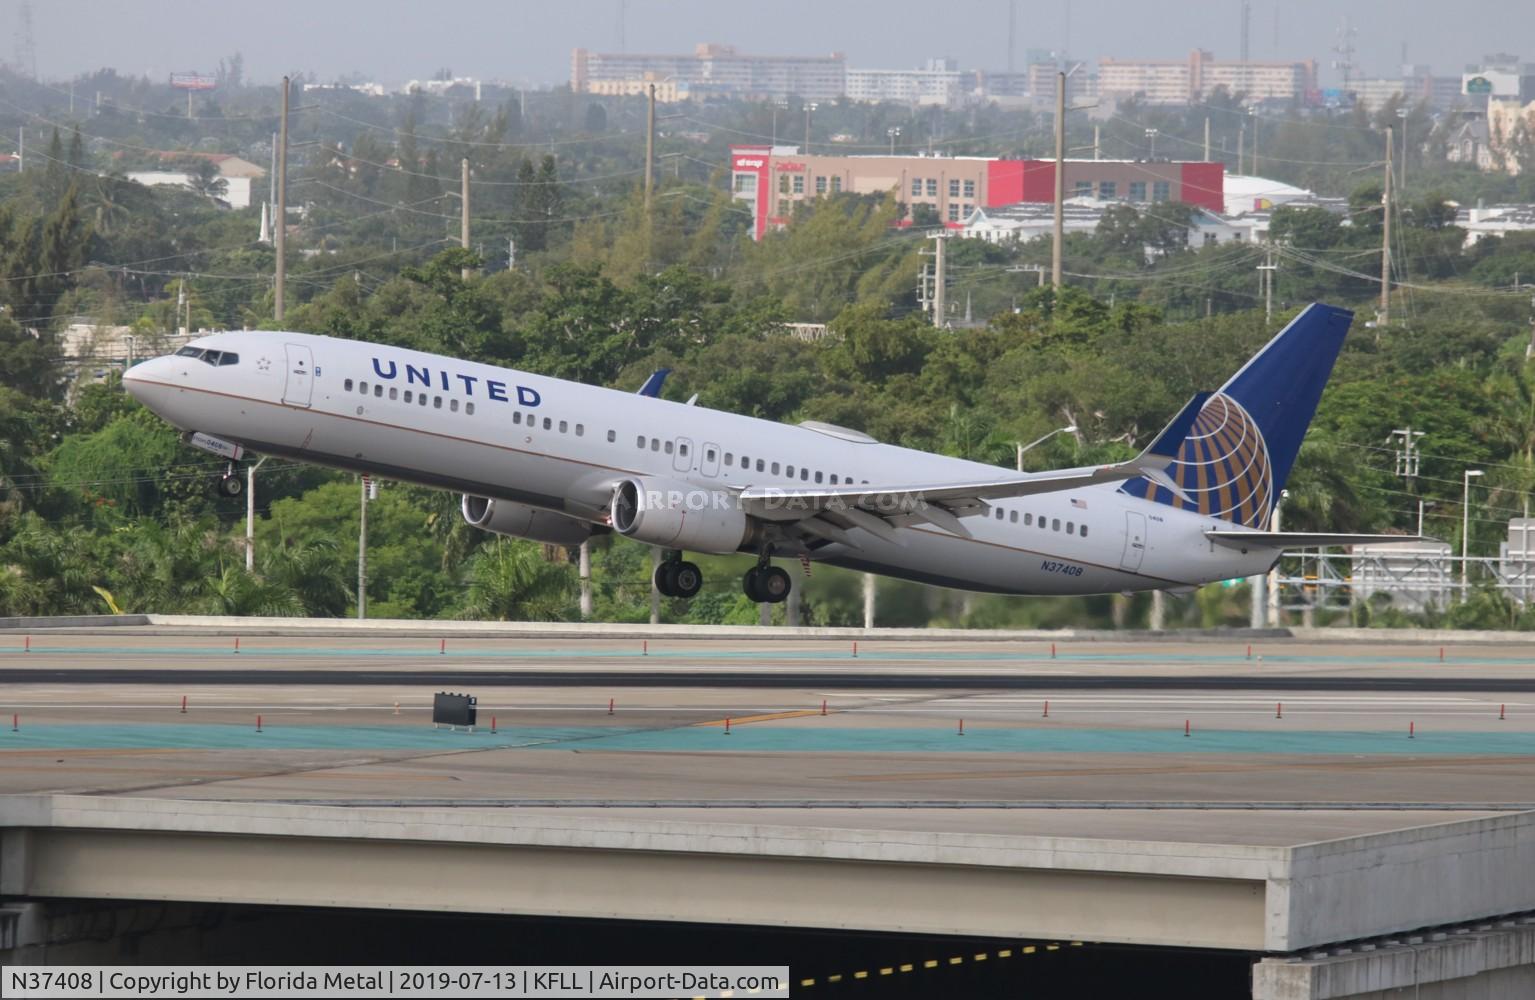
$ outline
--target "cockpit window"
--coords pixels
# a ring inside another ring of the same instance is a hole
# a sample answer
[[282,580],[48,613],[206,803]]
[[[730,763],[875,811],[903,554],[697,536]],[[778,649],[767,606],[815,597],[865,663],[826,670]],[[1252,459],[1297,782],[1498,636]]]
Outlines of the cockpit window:
[[239,363],[239,355],[234,352],[222,351],[186,346],[176,351],[176,356],[194,358],[202,361],[212,366],[224,366],[235,365]]

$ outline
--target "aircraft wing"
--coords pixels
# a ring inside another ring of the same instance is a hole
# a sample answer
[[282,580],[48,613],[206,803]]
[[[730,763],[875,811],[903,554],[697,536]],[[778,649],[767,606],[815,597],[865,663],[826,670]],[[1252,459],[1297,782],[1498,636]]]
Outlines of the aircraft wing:
[[1175,492],[1182,492],[1165,473],[1209,394],[1205,392],[1194,397],[1143,453],[1126,462],[1030,474],[1015,474],[960,483],[852,485],[796,489],[772,487],[746,487],[739,496],[742,507],[749,515],[771,522],[794,523],[808,535],[858,547],[849,530],[859,527],[887,541],[896,541],[895,529],[926,522],[967,538],[971,534],[959,519],[989,512],[989,501],[1066,491],[1144,476]]
[[1335,546],[1346,546],[1410,542],[1432,542],[1440,540],[1426,536],[1414,535],[1284,532],[1229,530],[1218,529],[1206,531],[1205,536],[1215,542],[1232,547],[1248,548],[1254,547],[1291,548]]

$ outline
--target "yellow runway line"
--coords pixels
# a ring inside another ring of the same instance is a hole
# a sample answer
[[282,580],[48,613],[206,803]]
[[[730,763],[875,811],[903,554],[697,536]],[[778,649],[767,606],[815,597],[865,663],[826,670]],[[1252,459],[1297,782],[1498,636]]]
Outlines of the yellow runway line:
[[[747,724],[813,716],[818,716],[822,713],[817,709],[810,710],[798,710],[737,717],[732,716],[729,720],[732,727]],[[726,719],[720,719],[694,724],[698,727],[723,727]]]

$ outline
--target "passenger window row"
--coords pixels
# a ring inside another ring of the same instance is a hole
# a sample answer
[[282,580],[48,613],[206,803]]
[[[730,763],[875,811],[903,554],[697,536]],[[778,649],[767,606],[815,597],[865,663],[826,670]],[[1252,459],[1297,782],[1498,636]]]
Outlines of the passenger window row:
[[[849,475],[827,474],[823,471],[757,458],[755,462],[755,471],[817,484],[850,485],[856,481]],[[636,436],[636,448],[641,451],[662,452],[669,455],[674,453],[674,443],[641,434]],[[753,459],[743,454],[737,459],[733,452],[723,452],[723,462],[726,467],[735,467],[748,471],[753,470]],[[678,443],[675,447],[680,457],[688,457],[688,443]],[[711,447],[706,453],[706,462],[711,463],[715,461],[717,452]],[[611,429],[608,433],[608,442],[616,442],[617,433]],[[865,486],[869,480],[863,480]]]
[[[512,418],[514,425],[524,425],[529,429],[537,429],[540,421],[536,414],[530,413],[525,414],[520,411],[514,411]],[[542,429],[548,431],[556,430],[563,434],[570,433],[572,429],[568,421],[564,420],[557,420],[547,416],[542,418]],[[573,428],[575,436],[584,436],[584,424],[576,423]]]
[[[1020,523],[1020,514],[1017,510],[1007,511],[1000,507],[994,507],[996,521],[1001,521],[1005,519],[1014,524]],[[1048,519],[1041,515],[1037,520],[1039,530],[1052,530],[1058,532],[1062,529],[1062,521],[1058,518]],[[1066,534],[1087,537],[1089,527],[1085,524],[1079,526],[1069,519],[1065,524]],[[1035,515],[1031,512],[1024,512],[1022,516],[1022,525],[1031,528],[1036,522]]]
[[[444,409],[444,397],[406,389],[402,391],[398,387],[390,386],[387,390],[387,398],[392,401],[401,401],[406,404],[413,404],[424,408],[430,404],[434,409]],[[378,382],[371,385],[366,381],[355,381],[349,378],[344,380],[343,386],[345,391],[350,392],[355,391],[364,396],[370,395],[379,399],[385,398],[387,388]],[[447,401],[449,412],[460,412],[460,400],[449,397]],[[473,415],[475,411],[474,401],[463,402],[463,412],[467,415]]]

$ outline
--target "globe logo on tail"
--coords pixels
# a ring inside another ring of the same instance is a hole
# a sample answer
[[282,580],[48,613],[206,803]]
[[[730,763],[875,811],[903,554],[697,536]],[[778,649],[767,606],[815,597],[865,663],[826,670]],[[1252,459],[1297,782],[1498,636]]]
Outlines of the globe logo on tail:
[[1188,498],[1177,496],[1165,488],[1149,484],[1148,499],[1253,528],[1265,528],[1273,502],[1273,474],[1268,448],[1255,421],[1232,397],[1218,392],[1204,404],[1168,473]]

